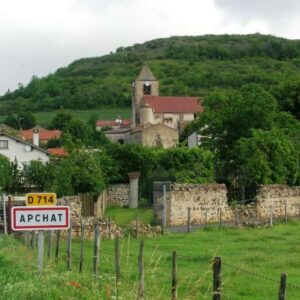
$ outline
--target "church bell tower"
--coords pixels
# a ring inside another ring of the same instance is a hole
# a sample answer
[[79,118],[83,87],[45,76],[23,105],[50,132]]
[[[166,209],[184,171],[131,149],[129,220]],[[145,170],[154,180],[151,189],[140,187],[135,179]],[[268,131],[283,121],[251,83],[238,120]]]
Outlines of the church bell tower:
[[147,64],[145,63],[139,75],[132,85],[132,126],[134,127],[140,124],[140,109],[143,104],[143,96],[146,95],[158,96],[159,94],[159,83],[154,76]]

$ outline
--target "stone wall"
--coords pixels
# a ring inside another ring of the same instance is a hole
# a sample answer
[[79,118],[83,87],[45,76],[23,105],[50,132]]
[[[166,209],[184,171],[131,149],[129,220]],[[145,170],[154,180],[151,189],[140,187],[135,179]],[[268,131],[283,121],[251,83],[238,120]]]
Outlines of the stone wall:
[[263,219],[269,218],[271,208],[273,211],[273,215],[277,218],[284,218],[286,213],[290,217],[295,217],[300,215],[300,186],[290,187],[286,185],[266,185],[258,187],[258,193],[256,199],[256,206],[257,214],[258,218]]
[[107,204],[121,207],[130,205],[129,204],[129,184],[116,184],[109,186],[107,189]]
[[[271,210],[273,219],[282,219],[286,216],[289,218],[300,217],[300,187],[291,187],[284,185],[266,185],[258,187],[255,202],[245,205],[228,205],[227,190],[225,184],[176,184],[172,183],[170,190],[166,192],[166,204],[167,226],[187,225],[188,221],[188,208],[191,208],[191,220],[194,225],[211,223],[224,222],[253,225],[269,221]],[[154,197],[154,213],[158,220],[162,220],[163,194],[161,193]]]
[[[123,231],[119,228],[118,228],[114,222],[103,217],[102,218],[91,216],[86,217],[82,217],[82,204],[80,196],[67,196],[57,200],[57,205],[69,206],[70,208],[72,227],[72,237],[79,237],[81,233],[81,221],[85,226],[85,234],[86,238],[92,238],[94,234],[94,226],[97,225],[99,226],[101,233],[102,238],[114,238],[116,234],[123,235]],[[64,236],[66,235],[66,231],[62,231]]]
[[[197,184],[171,184],[171,189],[166,198],[167,214],[167,226],[186,225],[188,220],[188,208],[191,207],[191,220],[193,224],[198,224],[219,222],[221,217],[222,221],[227,222],[233,220],[232,211],[228,205],[226,196],[227,190],[225,185],[221,184],[207,184],[203,185]],[[161,217],[161,212],[159,211],[163,205],[163,197],[155,200],[156,216]]]

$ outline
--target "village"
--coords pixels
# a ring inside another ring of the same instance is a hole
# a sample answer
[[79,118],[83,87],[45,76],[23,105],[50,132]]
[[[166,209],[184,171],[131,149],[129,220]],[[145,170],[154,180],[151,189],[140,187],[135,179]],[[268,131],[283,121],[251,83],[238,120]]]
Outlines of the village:
[[300,292],[300,64],[300,1],[292,0],[261,1],[255,0],[162,0],[158,1],[122,0],[10,0],[1,2],[0,12],[0,300],[300,300]]

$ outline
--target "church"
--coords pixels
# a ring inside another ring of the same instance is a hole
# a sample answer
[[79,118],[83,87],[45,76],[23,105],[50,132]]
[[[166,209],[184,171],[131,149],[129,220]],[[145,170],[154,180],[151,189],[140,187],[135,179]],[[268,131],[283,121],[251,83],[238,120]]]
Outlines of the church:
[[145,64],[136,79],[132,85],[132,118],[131,123],[127,120],[117,122],[119,126],[105,132],[105,134],[112,142],[127,143],[138,143],[147,146],[169,148],[175,146],[178,142],[179,138],[179,134],[187,124],[195,119],[197,114],[204,110],[198,97],[185,97],[163,96],[159,96],[159,83],[151,71],[147,64]]

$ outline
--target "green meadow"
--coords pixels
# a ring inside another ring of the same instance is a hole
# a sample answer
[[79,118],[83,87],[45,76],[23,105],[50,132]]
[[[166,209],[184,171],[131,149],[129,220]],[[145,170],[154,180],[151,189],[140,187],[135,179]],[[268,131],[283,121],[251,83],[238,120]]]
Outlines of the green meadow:
[[[70,111],[74,118],[80,119],[81,120],[85,122],[89,120],[89,118],[93,115],[97,115],[98,119],[109,120],[113,120],[120,116],[124,119],[131,119],[131,108],[129,107],[123,107],[119,108],[115,107],[102,107],[104,108],[100,108],[91,110],[70,110]],[[52,111],[48,112],[37,112],[33,113],[37,120],[37,124],[44,126],[48,126],[50,124],[56,113],[56,111]],[[6,117],[7,116],[4,115],[0,116],[0,123],[4,121]]]
[[[278,224],[273,227],[255,228],[229,228],[209,227],[190,233],[168,234],[144,238],[145,248],[145,299],[170,299],[171,289],[171,277],[172,251],[176,249],[178,258],[178,299],[212,299],[212,267],[211,262],[214,256],[220,256],[222,260],[222,299],[261,300],[278,299],[279,279],[282,272],[287,272],[287,299],[300,299],[300,243],[299,236],[300,226],[299,222],[292,221],[287,224]],[[118,289],[118,298],[116,293],[114,255],[114,240],[101,240],[99,279],[95,279],[92,274],[93,250],[93,241],[86,239],[84,256],[83,273],[79,274],[79,241],[74,240],[72,246],[72,270],[68,272],[66,262],[66,243],[63,239],[60,248],[59,261],[56,263],[53,257],[49,259],[45,254],[44,271],[43,275],[38,275],[36,261],[37,251],[25,246],[22,238],[0,236],[0,282],[1,288],[0,299],[31,299],[119,299],[128,300],[137,298],[138,278],[138,261],[139,241],[131,237],[124,237],[121,241],[121,280]],[[53,246],[53,256],[55,250]]]

